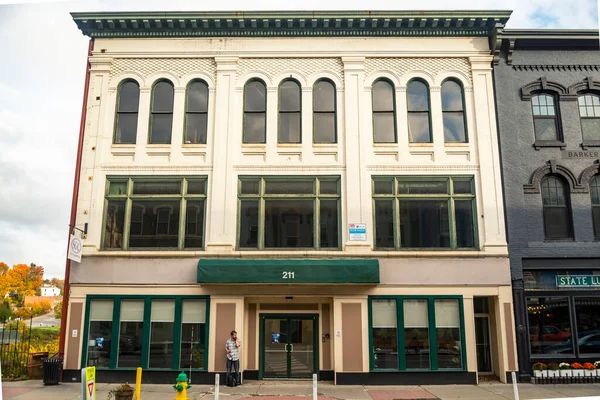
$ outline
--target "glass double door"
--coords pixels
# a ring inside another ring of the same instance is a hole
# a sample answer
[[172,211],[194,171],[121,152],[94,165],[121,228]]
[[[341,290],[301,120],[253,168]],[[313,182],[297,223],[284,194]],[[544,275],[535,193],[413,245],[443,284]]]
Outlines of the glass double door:
[[317,324],[318,316],[314,315],[261,315],[261,339],[262,343],[261,350],[261,377],[266,378],[311,378],[313,374],[317,372],[318,358]]

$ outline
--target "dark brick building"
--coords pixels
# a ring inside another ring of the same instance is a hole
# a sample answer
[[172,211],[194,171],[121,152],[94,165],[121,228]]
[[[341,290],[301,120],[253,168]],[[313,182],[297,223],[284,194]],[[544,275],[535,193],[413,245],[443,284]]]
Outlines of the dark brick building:
[[599,38],[597,31],[583,31],[505,30],[496,43],[498,50],[494,73],[510,260],[512,276],[520,378],[527,379],[535,361],[554,362],[597,361],[600,357],[600,66]]

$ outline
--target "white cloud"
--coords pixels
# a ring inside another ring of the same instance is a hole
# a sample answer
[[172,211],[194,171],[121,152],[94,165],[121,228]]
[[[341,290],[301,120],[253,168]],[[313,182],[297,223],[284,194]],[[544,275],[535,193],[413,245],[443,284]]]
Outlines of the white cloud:
[[[80,116],[86,52],[88,40],[79,32],[70,15],[69,11],[116,11],[155,10],[159,11],[206,10],[318,10],[331,9],[365,10],[364,0],[329,0],[309,0],[285,2],[278,0],[262,0],[254,3],[238,0],[203,2],[184,0],[169,0],[121,1],[117,0],[61,1],[35,0],[34,4],[0,5],[0,42],[3,57],[0,66],[0,186],[0,259],[10,264],[34,262],[45,266],[47,274],[55,276],[63,276],[75,156]],[[501,9],[514,10],[508,28],[598,28],[598,12],[596,0],[506,0],[500,4]],[[472,0],[435,0],[416,2],[392,0],[370,0],[368,7],[375,10],[400,9],[498,9],[498,1],[480,0],[475,6]],[[22,0],[0,0],[0,4],[26,2]]]

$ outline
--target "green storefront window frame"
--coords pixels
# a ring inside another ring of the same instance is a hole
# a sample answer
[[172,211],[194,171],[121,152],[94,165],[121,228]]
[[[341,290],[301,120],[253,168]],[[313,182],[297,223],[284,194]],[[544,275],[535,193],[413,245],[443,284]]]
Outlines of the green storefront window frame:
[[[121,302],[123,300],[144,300],[144,315],[142,339],[142,363],[141,367],[145,370],[159,371],[162,370],[167,371],[180,370],[181,344],[182,300],[206,300],[205,332],[204,339],[205,346],[204,361],[204,368],[192,368],[192,371],[208,371],[208,348],[210,313],[210,296],[176,295],[87,295],[86,299],[81,362],[81,368],[87,367],[87,358],[90,308],[92,300],[113,300],[113,324],[111,334],[117,344],[119,339]],[[148,368],[149,363],[151,315],[151,302],[154,300],[175,300],[174,335],[172,363],[172,368]],[[98,370],[136,370],[136,368],[126,367],[117,368],[118,354],[118,345],[111,346],[110,359],[109,368],[101,367],[97,367]]]
[[[186,250],[190,249],[197,250],[204,250],[206,238],[205,236],[206,230],[207,187],[208,176],[183,176],[175,175],[162,177],[152,176],[107,176],[105,186],[105,195],[103,209],[103,213],[101,237],[101,247],[102,251],[121,251],[125,250],[136,251],[159,251],[163,250],[172,251]],[[132,205],[134,200],[151,201],[161,200],[170,201],[180,201],[180,210],[178,234],[178,246],[171,248],[164,248],[154,247],[129,249],[129,242]],[[125,210],[123,232],[123,246],[120,248],[105,248],[104,244],[106,227],[106,220],[108,216],[108,204],[110,200],[118,200],[125,201]],[[203,226],[201,227],[203,234],[202,247],[198,248],[185,248],[185,242],[187,201],[193,201],[196,200],[203,200]],[[133,195],[133,189],[135,182],[180,182],[180,194],[173,194]],[[187,194],[188,181],[200,181],[204,182],[205,186],[204,194]],[[116,195],[110,194],[110,183],[127,183],[127,187],[126,194]]]
[[[413,250],[434,251],[474,251],[479,249],[479,238],[478,229],[477,206],[474,181],[474,177],[470,175],[436,176],[397,176],[384,175],[380,176],[373,176],[371,182],[372,204],[372,210],[375,210],[375,200],[392,200],[393,211],[394,247],[377,247],[374,239],[373,246],[377,250],[405,250],[409,251]],[[449,232],[450,238],[450,247],[429,248],[401,247],[400,228],[401,224],[400,217],[400,203],[402,200],[407,201],[430,200],[447,200]],[[472,205],[473,237],[473,247],[464,248],[457,246],[457,239],[455,205],[456,200],[470,200]],[[398,194],[400,182],[447,182],[447,194]],[[388,181],[393,180],[393,193],[389,194],[375,194],[375,181]],[[453,183],[456,181],[467,181],[471,182],[472,194],[454,194],[454,188]],[[374,238],[376,237],[377,224],[375,211],[373,213],[372,222],[375,234]]]
[[[317,250],[330,251],[341,250],[342,228],[342,218],[340,186],[341,177],[337,175],[329,176],[298,175],[290,176],[239,176],[238,183],[238,194],[236,226],[236,249],[243,251],[272,251]],[[264,244],[265,228],[265,200],[310,200],[313,199],[314,215],[313,247],[293,248],[265,248]],[[320,200],[337,200],[338,242],[337,247],[320,247]],[[241,202],[245,200],[254,200],[258,201],[258,242],[256,247],[240,247],[241,227]],[[313,182],[313,194],[266,194],[265,189],[267,181],[272,182]],[[337,194],[320,194],[320,181],[334,182],[333,181],[337,182]],[[242,181],[249,181],[258,182],[259,186],[259,190],[258,194],[242,194]]]
[[[446,295],[432,296],[404,295],[397,296],[393,295],[368,296],[368,319],[369,361],[369,372],[448,372],[467,371],[467,365],[465,339],[464,302],[463,296],[459,295]],[[430,369],[406,369],[406,355],[404,351],[404,325],[403,302],[404,299],[411,300],[415,299],[422,300],[427,300],[428,304],[429,341],[430,353]],[[373,300],[389,300],[391,299],[396,301],[397,320],[398,361],[399,369],[374,369],[373,334],[373,319],[372,304]],[[435,300],[441,299],[454,299],[458,301],[459,306],[461,348],[461,368],[438,368],[437,345],[435,318]]]

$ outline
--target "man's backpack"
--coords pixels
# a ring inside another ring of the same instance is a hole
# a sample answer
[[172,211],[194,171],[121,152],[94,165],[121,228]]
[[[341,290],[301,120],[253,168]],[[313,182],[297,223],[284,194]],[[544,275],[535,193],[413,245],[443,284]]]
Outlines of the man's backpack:
[[234,378],[233,374],[229,374],[228,378],[227,379],[226,385],[229,387],[233,387],[235,386],[234,382]]

